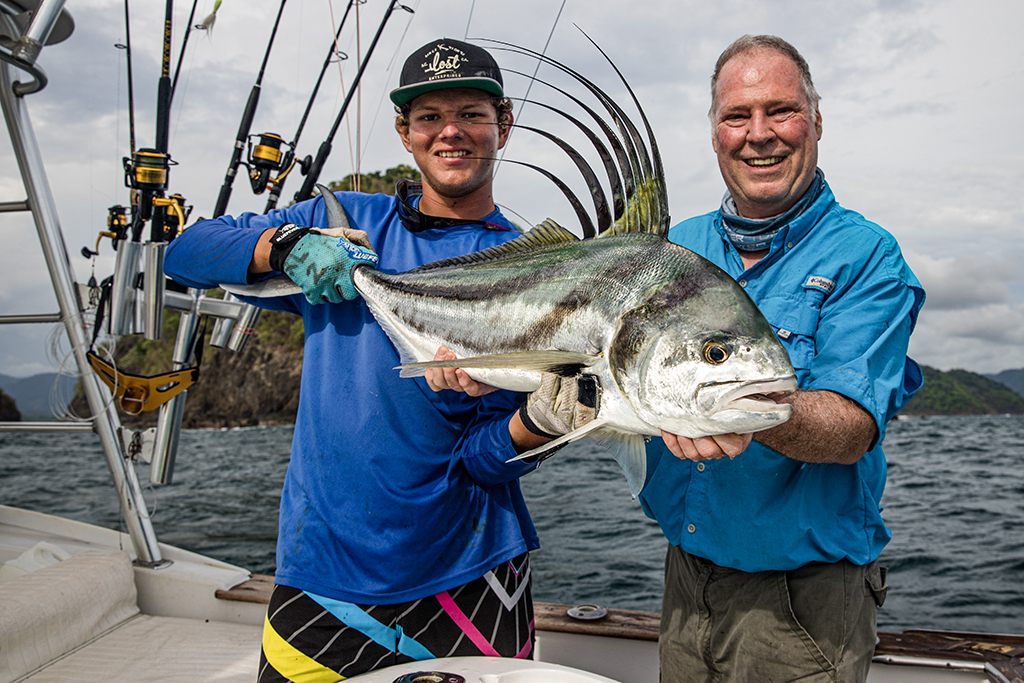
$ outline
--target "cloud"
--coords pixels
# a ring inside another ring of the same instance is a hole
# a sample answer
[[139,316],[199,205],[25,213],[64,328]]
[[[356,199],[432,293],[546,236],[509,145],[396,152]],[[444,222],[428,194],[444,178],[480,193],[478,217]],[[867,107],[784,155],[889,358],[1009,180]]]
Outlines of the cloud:
[[[938,367],[989,367],[993,370],[1024,366],[1019,350],[1012,348],[1024,279],[1012,264],[1024,262],[1019,236],[1024,219],[1019,190],[1024,184],[1024,129],[1003,123],[1010,112],[1024,110],[1024,47],[1015,34],[1024,21],[1024,3],[995,1],[981,12],[969,3],[915,0],[721,0],[657,0],[624,7],[618,0],[567,0],[546,52],[581,72],[623,104],[629,98],[607,63],[573,24],[579,25],[612,57],[637,93],[661,146],[672,215],[676,221],[717,208],[724,188],[708,139],[709,76],[719,52],[743,33],[772,33],[793,42],[808,59],[822,100],[824,130],[819,161],[840,202],[879,223],[897,237],[928,290],[929,298],[913,343]],[[105,226],[107,207],[129,201],[120,159],[129,153],[125,53],[113,44],[125,41],[122,0],[77,0],[70,8],[77,25],[71,39],[44,50],[39,61],[50,76],[50,87],[26,99],[48,170],[73,269],[84,282],[94,266],[78,254]],[[225,173],[241,114],[262,60],[278,4],[224,1],[213,37],[191,34],[171,117],[172,191],[183,193],[198,215],[210,215]],[[322,180],[340,178],[354,170],[349,140],[361,139],[362,170],[379,170],[412,160],[395,138],[387,95],[408,52],[438,35],[498,38],[543,51],[561,2],[519,0],[513,14],[506,3],[476,2],[470,19],[465,0],[411,0],[417,14],[392,15],[363,78],[360,123],[352,113],[338,131]],[[294,134],[334,32],[325,3],[288,3],[268,65],[252,132],[273,131],[288,139]],[[164,4],[132,3],[132,30],[137,146],[152,146]],[[495,186],[496,199],[534,223],[550,216],[572,228],[576,223],[570,207],[551,183],[531,171],[503,163]],[[35,255],[21,256],[35,238],[30,223],[1,256],[0,304],[50,311],[53,292]],[[333,64],[304,129],[298,155],[314,154],[332,124],[345,93]],[[536,136],[515,134],[507,157],[548,167],[584,197],[587,190],[566,156]],[[563,136],[595,163],[588,144],[565,123],[527,106],[520,120]],[[24,198],[10,150],[0,141],[0,201]],[[252,196],[244,177],[235,182],[229,211],[262,211],[267,198]],[[381,19],[384,4],[373,0],[360,6],[363,51]],[[346,88],[356,71],[355,22],[350,20],[339,47],[354,58],[342,64]],[[177,3],[174,25],[173,70],[191,3]],[[113,269],[112,250],[106,241],[94,268],[101,279]],[[0,328],[0,345],[16,344],[45,363],[41,346],[14,340]],[[572,106],[548,89],[534,85],[529,96],[560,106]],[[532,74],[534,63],[496,50],[500,62]],[[591,103],[580,89],[546,65],[539,76],[557,80]],[[506,81],[510,94],[525,95],[526,80],[510,74]],[[294,175],[286,186],[282,200],[289,200],[302,179]],[[197,17],[210,11],[214,0],[199,0]],[[335,21],[346,3],[334,0]]]
[[920,362],[944,370],[960,368],[982,373],[996,373],[1005,369],[1024,368],[1024,305],[1005,303],[985,305],[967,309],[928,311],[926,305],[910,343],[910,355]]
[[906,252],[905,257],[927,292],[926,311],[959,311],[980,306],[1008,304],[1008,282],[1024,279],[1024,274],[1018,262],[989,259],[969,256],[957,258],[953,257],[938,259],[925,255]]

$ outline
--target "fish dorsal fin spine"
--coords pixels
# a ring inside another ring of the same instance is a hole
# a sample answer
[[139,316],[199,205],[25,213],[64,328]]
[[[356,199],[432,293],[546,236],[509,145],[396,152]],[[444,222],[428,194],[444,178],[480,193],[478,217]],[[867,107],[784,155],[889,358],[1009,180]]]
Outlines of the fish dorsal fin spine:
[[508,242],[466,255],[444,259],[423,265],[408,272],[419,272],[451,266],[485,262],[517,253],[579,241],[578,237],[549,218],[531,229],[526,233]]
[[657,201],[662,191],[662,181],[656,178],[650,178],[637,183],[633,196],[628,200],[626,213],[612,224],[609,228],[599,234],[596,238],[635,233],[644,233],[655,234],[667,237],[668,216],[664,217],[663,221],[654,220],[651,208],[652,202]]

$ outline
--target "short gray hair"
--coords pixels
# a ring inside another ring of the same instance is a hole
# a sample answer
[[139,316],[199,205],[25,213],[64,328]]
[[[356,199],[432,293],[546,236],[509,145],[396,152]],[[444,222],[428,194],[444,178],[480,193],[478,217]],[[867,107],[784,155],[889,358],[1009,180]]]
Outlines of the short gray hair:
[[729,60],[740,54],[760,49],[771,50],[789,58],[795,65],[799,72],[804,93],[813,111],[817,114],[820,97],[813,84],[809,67],[806,61],[796,48],[782,38],[770,35],[759,35],[753,36],[748,34],[741,37],[732,43],[718,58],[711,80],[711,90],[712,98],[709,116],[713,127],[715,123],[714,117],[717,104],[717,83],[722,69]]

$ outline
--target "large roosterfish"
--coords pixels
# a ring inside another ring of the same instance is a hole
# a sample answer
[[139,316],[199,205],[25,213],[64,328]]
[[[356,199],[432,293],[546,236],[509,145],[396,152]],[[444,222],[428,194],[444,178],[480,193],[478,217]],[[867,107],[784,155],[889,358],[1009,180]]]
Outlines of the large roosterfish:
[[[581,239],[549,219],[515,240],[473,254],[428,264],[404,273],[389,274],[364,266],[352,270],[353,284],[399,352],[404,376],[421,376],[428,367],[460,367],[478,381],[503,389],[529,392],[538,388],[544,371],[569,377],[592,374],[600,388],[600,404],[596,420],[520,457],[544,456],[567,442],[590,436],[608,443],[636,496],[646,479],[645,440],[664,431],[692,438],[725,433],[751,433],[776,426],[789,419],[793,407],[776,401],[797,389],[793,367],[776,334],[747,294],[728,274],[702,257],[667,240],[668,215],[661,163],[649,124],[650,157],[637,131],[610,98],[570,70],[595,93],[623,132],[624,141],[612,141],[624,180],[612,180],[615,218],[594,192],[601,230],[597,237]],[[249,296],[283,296],[302,291],[284,275],[246,287],[224,287],[237,294]],[[348,228],[346,213],[333,193],[321,187],[331,228]],[[456,353],[458,361],[432,361],[441,345]],[[607,125],[601,125],[609,139],[616,138]]]

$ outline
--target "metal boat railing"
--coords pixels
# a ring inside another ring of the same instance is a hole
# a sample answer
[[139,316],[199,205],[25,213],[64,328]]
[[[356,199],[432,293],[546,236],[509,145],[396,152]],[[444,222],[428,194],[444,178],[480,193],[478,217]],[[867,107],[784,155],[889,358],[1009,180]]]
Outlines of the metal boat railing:
[[[142,458],[151,461],[150,482],[170,483],[187,392],[182,392],[159,408],[157,427],[145,435],[122,426],[111,391],[94,372],[86,356],[92,345],[91,332],[86,323],[80,285],[76,283],[53,198],[24,98],[44,88],[47,82],[44,71],[34,63],[44,45],[69,36],[74,23],[63,9],[64,0],[0,0],[0,101],[27,197],[24,201],[0,202],[0,213],[31,212],[59,308],[57,313],[0,315],[0,324],[61,323],[67,336],[92,418],[86,421],[0,422],[0,431],[94,432],[99,437],[139,565],[154,567],[166,566],[132,461],[139,454],[139,444],[143,444]],[[124,241],[118,251],[118,263],[128,274],[115,293],[121,303],[115,315],[132,318],[124,330],[111,327],[113,335],[145,332],[148,339],[159,338],[163,307],[182,312],[172,363],[177,371],[193,362],[196,329],[203,314],[222,322],[219,327],[234,332],[218,345],[241,351],[253,323],[250,306],[230,297],[223,300],[206,297],[204,291],[190,290],[186,293],[165,290],[162,269],[163,244]],[[18,70],[29,73],[34,79],[28,83],[17,82]],[[140,271],[146,284],[141,291],[136,285]]]

